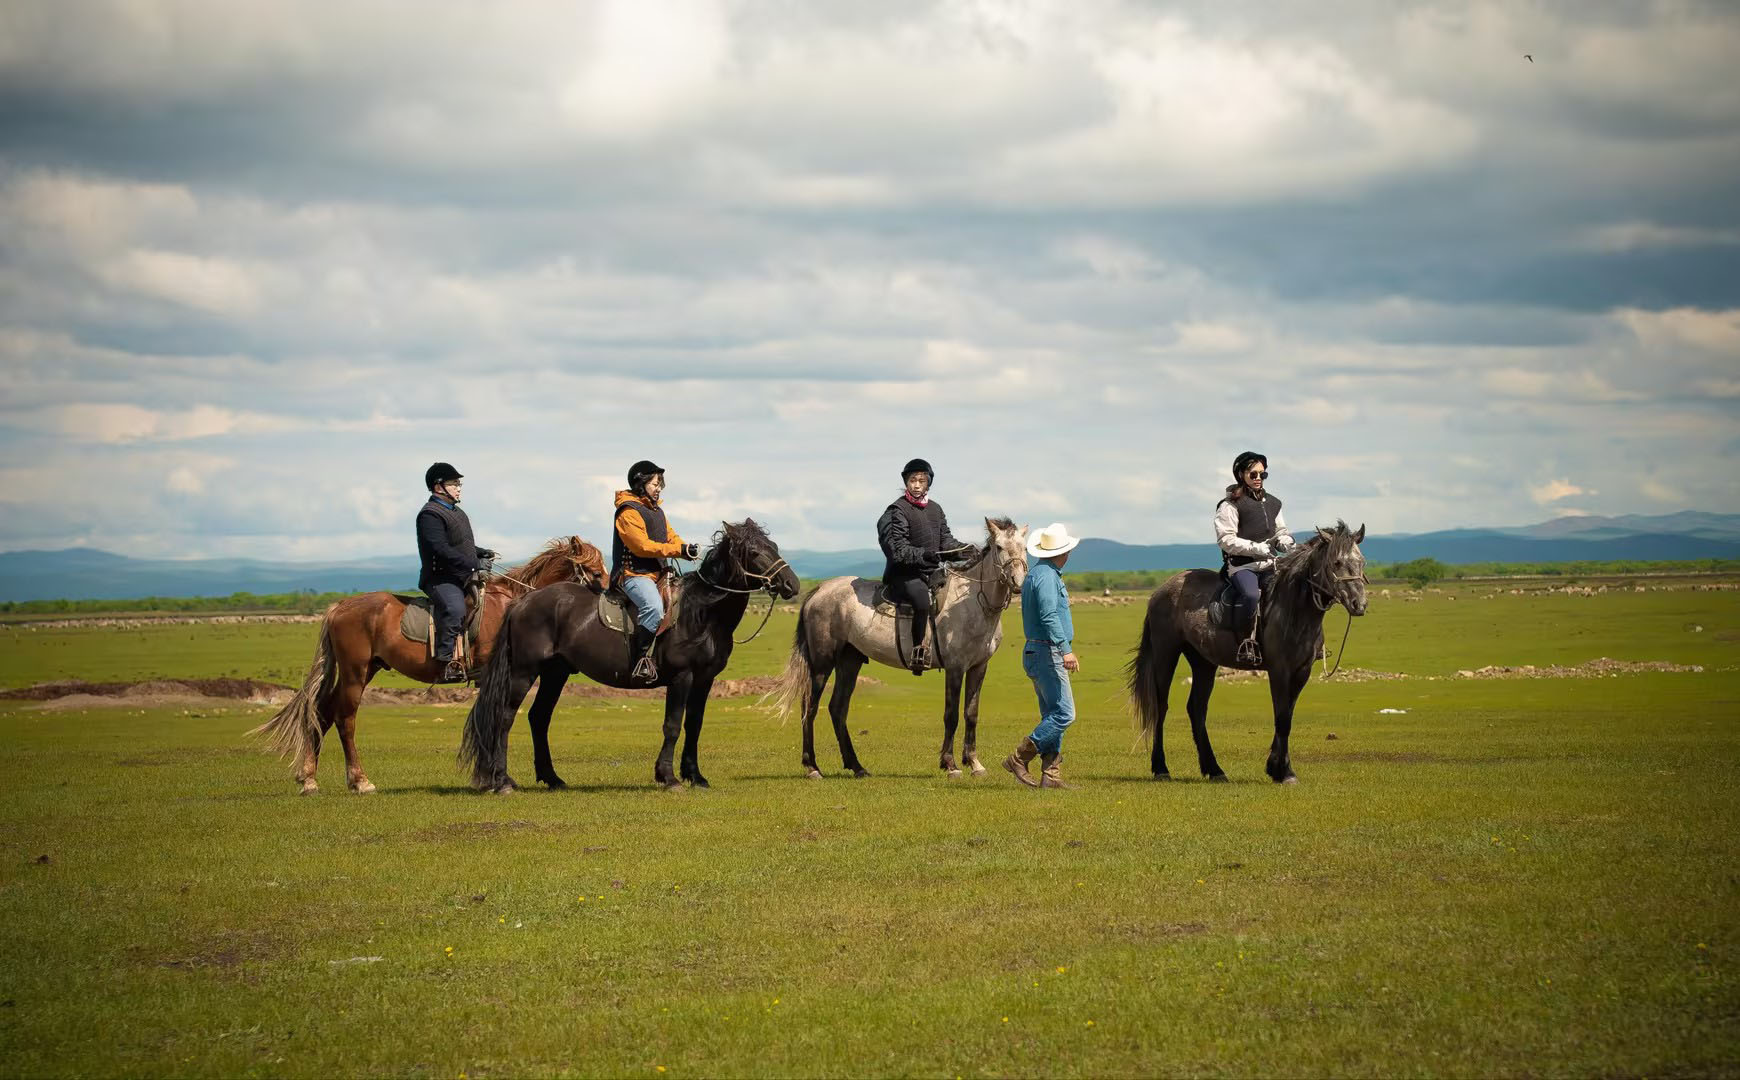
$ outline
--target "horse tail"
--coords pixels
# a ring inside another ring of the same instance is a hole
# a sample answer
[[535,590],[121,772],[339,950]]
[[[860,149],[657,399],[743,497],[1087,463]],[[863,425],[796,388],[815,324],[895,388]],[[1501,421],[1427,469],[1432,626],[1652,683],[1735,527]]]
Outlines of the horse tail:
[[323,616],[317,648],[304,683],[283,708],[264,724],[250,731],[248,735],[264,737],[273,753],[279,757],[288,757],[299,765],[309,748],[318,748],[322,739],[322,715],[330,692],[338,677],[334,662],[330,622],[333,608],[329,607]]
[[812,666],[809,654],[806,615],[809,596],[800,605],[792,650],[783,673],[779,676],[774,687],[757,700],[757,706],[780,718],[783,724],[795,708],[801,709],[807,705],[806,698],[811,684]]
[[1159,660],[1150,638],[1151,625],[1155,619],[1151,604],[1145,616],[1135,654],[1126,666],[1127,685],[1131,701],[1135,708],[1134,722],[1142,745],[1150,745],[1159,723],[1169,687],[1163,684]]
[[478,692],[465,722],[458,757],[459,767],[471,766],[474,786],[487,787],[506,773],[505,733],[511,726],[517,712],[517,703],[511,700],[514,664],[512,622],[510,618],[514,609],[510,608],[498,631],[494,650],[478,685]]

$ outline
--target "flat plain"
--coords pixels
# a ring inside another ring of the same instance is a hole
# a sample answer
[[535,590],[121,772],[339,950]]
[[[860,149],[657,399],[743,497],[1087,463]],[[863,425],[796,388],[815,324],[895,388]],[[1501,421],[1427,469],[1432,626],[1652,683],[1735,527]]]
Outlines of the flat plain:
[[[0,926],[0,1071],[8,1075],[1142,1075],[1740,1075],[1740,996],[1730,964],[1740,943],[1740,592],[1688,590],[1518,594],[1487,584],[1374,597],[1370,616],[1353,622],[1343,676],[1309,685],[1293,730],[1298,786],[1273,786],[1261,772],[1272,728],[1264,683],[1229,679],[1214,692],[1209,729],[1232,784],[1198,781],[1178,684],[1165,733],[1174,782],[1151,783],[1121,687],[1143,606],[1078,602],[1078,722],[1065,743],[1066,792],[1023,790],[996,765],[1035,719],[1015,645],[1006,642],[989,675],[979,733],[988,777],[948,780],[936,769],[943,680],[869,668],[850,722],[870,779],[843,776],[826,716],[816,732],[826,780],[803,778],[797,721],[770,717],[747,695],[712,702],[700,754],[713,788],[669,793],[651,785],[661,706],[642,697],[565,699],[551,733],[568,790],[476,795],[453,764],[465,705],[366,705],[358,734],[377,796],[346,794],[336,739],[322,757],[322,795],[297,799],[286,769],[243,735],[273,710],[232,703],[0,702]],[[314,648],[313,624],[200,624],[0,629],[0,685],[227,677],[297,682]],[[793,615],[776,611],[764,633],[735,654],[727,677],[776,675],[791,641]],[[532,773],[522,716],[509,752],[522,782]],[[1338,608],[1325,624],[1333,648],[1345,624]]]

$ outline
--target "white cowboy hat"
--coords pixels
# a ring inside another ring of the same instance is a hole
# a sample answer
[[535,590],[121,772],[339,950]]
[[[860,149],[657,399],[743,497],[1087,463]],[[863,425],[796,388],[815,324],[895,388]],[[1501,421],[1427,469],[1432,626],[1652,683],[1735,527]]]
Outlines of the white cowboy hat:
[[1072,550],[1080,543],[1080,539],[1069,535],[1067,528],[1061,523],[1055,522],[1034,533],[1028,540],[1026,548],[1029,555],[1039,558],[1048,558],[1065,554]]

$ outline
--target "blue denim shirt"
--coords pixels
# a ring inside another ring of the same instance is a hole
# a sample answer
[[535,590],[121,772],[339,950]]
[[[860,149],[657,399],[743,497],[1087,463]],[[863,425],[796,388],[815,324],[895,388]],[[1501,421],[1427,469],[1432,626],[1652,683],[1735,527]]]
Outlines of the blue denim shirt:
[[1049,562],[1035,561],[1028,571],[1022,590],[1022,620],[1025,638],[1032,640],[1049,641],[1066,652],[1072,651],[1073,629],[1068,593],[1061,572]]

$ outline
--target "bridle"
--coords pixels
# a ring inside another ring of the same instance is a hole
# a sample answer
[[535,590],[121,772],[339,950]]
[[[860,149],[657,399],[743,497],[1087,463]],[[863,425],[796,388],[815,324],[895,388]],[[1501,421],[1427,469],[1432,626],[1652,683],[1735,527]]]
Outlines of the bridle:
[[[986,594],[987,581],[976,573],[945,567],[946,572],[952,576],[971,579],[976,583],[975,595],[984,613],[993,616],[999,615],[1011,605],[1016,594],[1015,571],[1014,560],[1005,556],[1000,546],[992,557],[997,571],[996,580],[1003,588],[1003,598],[1000,603],[994,603]],[[947,554],[973,549],[965,547],[938,554]]]
[[[1318,575],[1307,576],[1306,581],[1314,604],[1320,612],[1326,613],[1328,609],[1339,601],[1335,587],[1343,582],[1358,581],[1363,585],[1370,583],[1363,569],[1357,574],[1328,575],[1330,585],[1326,587],[1318,581]],[[1347,624],[1341,646],[1337,649],[1335,668],[1329,669],[1326,660],[1324,678],[1328,679],[1338,673],[1345,653],[1345,646],[1351,631],[1352,613],[1349,609]]]
[[779,570],[790,567],[785,557],[779,557],[767,571],[761,572],[752,571],[744,566],[733,564],[738,574],[745,582],[757,581],[761,584],[743,588],[729,586],[708,580],[703,571],[704,562],[694,571],[698,580],[709,587],[725,593],[744,595],[766,592],[769,602],[762,620],[754,632],[744,639],[733,638],[734,644],[745,644],[757,637],[765,627],[778,600],[775,583]]

